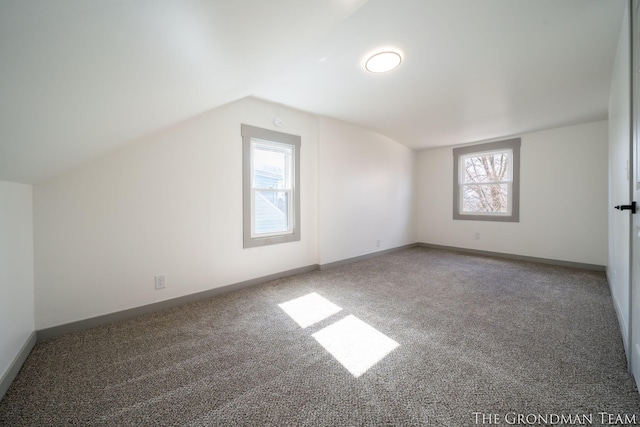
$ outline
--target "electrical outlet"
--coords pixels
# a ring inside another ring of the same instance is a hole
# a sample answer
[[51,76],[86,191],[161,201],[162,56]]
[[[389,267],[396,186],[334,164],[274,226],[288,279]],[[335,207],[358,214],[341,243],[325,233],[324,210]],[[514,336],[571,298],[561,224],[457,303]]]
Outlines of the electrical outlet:
[[155,276],[155,289],[157,290],[166,288],[166,276],[164,275],[157,275],[159,276]]
[[376,247],[380,247],[380,239],[377,239],[376,242]]
[[480,234],[479,232],[475,232],[474,235],[474,239],[476,240],[480,240]]

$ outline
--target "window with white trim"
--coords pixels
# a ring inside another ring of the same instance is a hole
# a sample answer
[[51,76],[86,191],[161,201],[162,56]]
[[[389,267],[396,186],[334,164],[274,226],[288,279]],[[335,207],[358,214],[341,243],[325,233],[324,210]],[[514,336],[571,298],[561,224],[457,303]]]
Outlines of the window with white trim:
[[473,220],[519,222],[519,173],[521,140],[517,138],[508,140],[457,148],[453,149],[454,163],[454,191],[453,220]]
[[243,124],[241,128],[243,143],[243,244],[246,248],[300,240],[299,202],[299,157],[301,138],[297,136],[255,127]]

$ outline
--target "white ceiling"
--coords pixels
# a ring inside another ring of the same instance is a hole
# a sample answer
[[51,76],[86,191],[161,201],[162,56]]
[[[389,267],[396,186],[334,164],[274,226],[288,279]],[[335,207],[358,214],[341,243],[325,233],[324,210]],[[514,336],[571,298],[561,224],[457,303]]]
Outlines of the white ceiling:
[[[621,0],[155,0],[0,0],[0,180],[35,183],[147,134],[242,97],[252,96],[350,122],[377,131],[415,149],[464,143],[606,118],[611,73],[625,2]],[[384,45],[402,49],[406,59],[396,71],[380,75],[367,74],[361,66],[365,54]]]

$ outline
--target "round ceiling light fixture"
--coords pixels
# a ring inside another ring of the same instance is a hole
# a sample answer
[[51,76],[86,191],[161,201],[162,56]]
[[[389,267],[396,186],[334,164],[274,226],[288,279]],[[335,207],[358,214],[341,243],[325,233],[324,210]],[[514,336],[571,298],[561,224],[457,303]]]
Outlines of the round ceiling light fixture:
[[392,70],[398,67],[401,63],[403,59],[401,53],[395,50],[388,49],[381,51],[377,51],[376,53],[369,55],[364,65],[366,70],[372,73],[384,73]]

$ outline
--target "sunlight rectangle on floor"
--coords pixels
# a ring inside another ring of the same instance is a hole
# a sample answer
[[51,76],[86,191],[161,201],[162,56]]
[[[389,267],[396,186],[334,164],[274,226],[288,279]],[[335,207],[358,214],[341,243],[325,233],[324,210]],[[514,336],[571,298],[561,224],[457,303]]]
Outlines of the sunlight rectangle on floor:
[[323,320],[342,310],[342,308],[334,304],[330,301],[318,294],[314,292],[298,298],[279,304],[279,307],[287,313],[300,327],[305,328]]
[[352,315],[349,315],[317,332],[312,335],[323,347],[355,377],[360,376],[400,345],[365,322]]

